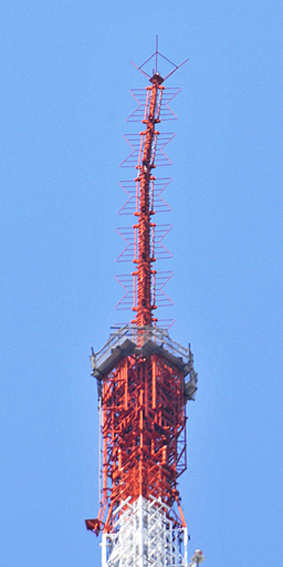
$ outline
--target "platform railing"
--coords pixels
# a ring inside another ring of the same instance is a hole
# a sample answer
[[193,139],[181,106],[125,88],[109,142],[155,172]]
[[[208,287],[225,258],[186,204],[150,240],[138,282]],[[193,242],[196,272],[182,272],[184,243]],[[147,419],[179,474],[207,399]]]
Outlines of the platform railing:
[[161,328],[148,326],[144,327],[141,327],[133,325],[127,325],[110,334],[109,338],[106,344],[95,354],[96,364],[98,366],[104,362],[111,353],[113,349],[123,345],[126,339],[128,339],[136,345],[143,346],[146,342],[151,341],[157,344],[157,346],[162,347],[176,357],[180,357],[186,361],[190,359],[192,355],[190,349],[184,347],[169,337],[167,330]]

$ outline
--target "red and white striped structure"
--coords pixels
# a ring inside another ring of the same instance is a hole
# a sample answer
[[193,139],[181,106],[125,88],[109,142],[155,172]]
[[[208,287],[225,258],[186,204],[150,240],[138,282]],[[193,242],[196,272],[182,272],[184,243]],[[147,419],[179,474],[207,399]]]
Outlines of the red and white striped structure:
[[[159,129],[160,120],[176,118],[167,104],[180,89],[164,89],[164,80],[157,70],[158,46],[156,52],[147,62],[154,58],[156,66],[147,89],[132,92],[140,105],[129,117],[130,121],[141,120],[143,128],[140,134],[127,136],[133,150],[122,165],[136,168],[134,179],[120,182],[129,197],[119,213],[134,215],[133,228],[117,229],[127,243],[118,260],[133,261],[133,271],[129,278],[125,275],[116,277],[125,289],[125,294],[118,307],[131,307],[134,313],[132,323],[114,331],[102,350],[91,356],[93,375],[98,381],[101,446],[101,503],[97,519],[86,521],[87,528],[97,533],[102,532],[102,567],[187,567],[187,529],[179,498],[178,479],[186,469],[186,402],[194,397],[197,387],[197,375],[194,370],[192,352],[171,340],[167,331],[157,325],[156,310],[159,298],[163,304],[167,297],[162,289],[171,272],[157,274],[155,263],[159,253],[162,259],[170,254],[162,242],[171,225],[158,226],[151,220],[157,211],[170,209],[160,195],[171,179],[157,178],[153,173],[157,165],[165,165],[169,161],[164,152],[164,147],[174,134],[162,134]],[[172,74],[178,67],[172,63]],[[143,64],[139,69],[146,75]]]

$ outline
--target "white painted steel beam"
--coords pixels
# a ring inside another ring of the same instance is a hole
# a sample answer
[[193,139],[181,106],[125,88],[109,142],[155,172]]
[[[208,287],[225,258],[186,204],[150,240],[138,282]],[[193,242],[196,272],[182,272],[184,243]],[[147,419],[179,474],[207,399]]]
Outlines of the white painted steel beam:
[[141,496],[134,504],[125,503],[125,509],[122,503],[111,533],[104,533],[102,537],[102,567],[187,567],[187,529],[183,527],[176,527],[175,522],[167,517],[168,506],[153,498],[150,502]]

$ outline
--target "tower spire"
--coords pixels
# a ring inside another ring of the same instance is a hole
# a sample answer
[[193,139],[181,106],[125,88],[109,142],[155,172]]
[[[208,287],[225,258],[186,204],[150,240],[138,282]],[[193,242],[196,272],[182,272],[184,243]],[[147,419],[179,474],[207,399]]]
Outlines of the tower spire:
[[[177,118],[167,104],[178,93],[180,89],[171,88],[165,93],[164,81],[182,65],[185,61],[179,66],[172,62],[158,51],[158,36],[156,36],[156,50],[141,66],[134,65],[149,79],[151,85],[145,88],[146,96],[132,91],[133,96],[140,102],[138,109],[127,119],[131,121],[143,113],[142,121],[144,128],[139,136],[131,135],[125,137],[134,150],[122,163],[122,167],[132,166],[136,157],[136,167],[138,174],[135,179],[136,187],[136,209],[134,213],[138,221],[133,227],[135,232],[134,243],[134,256],[133,261],[135,268],[132,274],[134,278],[133,285],[133,310],[136,316],[131,322],[140,327],[155,325],[157,321],[154,311],[157,307],[157,292],[166,297],[161,290],[171,275],[161,278],[159,290],[156,286],[157,273],[153,266],[156,261],[155,230],[156,224],[152,222],[152,217],[155,213],[154,204],[155,191],[154,187],[156,179],[152,171],[158,166],[170,165],[170,161],[162,150],[175,134],[161,134],[156,127],[162,120],[171,120]],[[164,79],[158,70],[158,59],[165,61],[170,70]],[[154,67],[151,75],[144,70],[150,66],[153,61]],[[123,299],[118,305],[123,307],[123,300],[128,298],[129,291],[127,287],[127,292]],[[122,282],[119,276],[117,278],[124,287],[124,276]],[[118,259],[122,260],[123,254]],[[124,237],[122,233],[119,228],[120,234]]]
[[[136,121],[141,119],[143,130],[138,136],[130,135],[126,138],[133,150],[122,164],[125,167],[136,167],[137,175],[133,181],[128,180],[120,183],[129,196],[120,214],[134,213],[136,221],[132,229],[117,229],[128,245],[117,259],[132,260],[134,264],[132,293],[135,318],[131,323],[113,332],[105,346],[96,354],[91,353],[92,375],[97,379],[99,402],[102,457],[100,508],[97,518],[85,521],[87,528],[97,534],[102,533],[102,567],[163,567],[167,565],[187,567],[187,528],[179,497],[178,479],[186,469],[186,402],[194,399],[197,388],[197,374],[194,369],[192,351],[171,340],[166,330],[156,325],[157,319],[154,315],[158,290],[162,293],[162,289],[169,276],[158,272],[162,283],[156,288],[157,275],[154,266],[159,248],[162,257],[168,252],[161,242],[169,230],[168,225],[159,226],[151,220],[158,208],[162,211],[167,206],[160,195],[171,179],[154,177],[153,171],[156,166],[170,163],[163,150],[173,135],[160,133],[156,127],[164,117],[169,120],[176,118],[168,104],[180,89],[165,89],[163,83],[178,67],[159,53],[157,40],[155,53],[145,62],[156,61],[152,76],[146,73],[142,64],[138,69],[151,81],[145,90],[132,91],[140,106],[128,118]],[[174,66],[173,70],[163,79],[158,70],[158,55]],[[130,287],[125,276],[118,276],[126,292],[121,302],[129,306]]]

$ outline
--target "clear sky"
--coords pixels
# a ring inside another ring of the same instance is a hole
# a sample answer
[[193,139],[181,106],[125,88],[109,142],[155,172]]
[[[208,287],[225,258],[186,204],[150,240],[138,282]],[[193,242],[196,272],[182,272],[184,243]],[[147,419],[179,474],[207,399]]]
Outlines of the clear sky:
[[99,540],[85,529],[84,518],[96,517],[98,509],[98,436],[96,383],[90,376],[89,349],[99,350],[107,339],[111,326],[122,318],[113,308],[122,295],[114,276],[122,268],[114,262],[123,245],[114,229],[122,224],[116,213],[125,200],[117,181],[126,177],[118,165],[129,153],[123,134],[130,130],[124,119],[136,107],[128,89],[147,86],[147,81],[129,62],[140,64],[154,51],[157,33],[161,53],[179,63],[189,56],[189,62],[168,81],[168,86],[180,86],[182,91],[171,105],[180,119],[162,128],[178,133],[167,149],[173,164],[165,174],[174,178],[165,195],[173,210],[165,221],[175,225],[166,242],[174,255],[166,267],[176,272],[167,289],[175,304],[167,315],[177,320],[169,333],[184,346],[191,343],[199,378],[197,400],[188,404],[188,469],[180,483],[182,502],[191,538],[189,555],[199,546],[205,554],[207,567],[283,565],[282,428],[282,315],[283,238],[282,215],[282,168],[283,6],[281,1],[133,0],[108,1],[86,0],[4,0],[1,5],[0,113],[1,161],[0,227],[1,235],[1,374],[1,567],[87,567],[100,565]]

